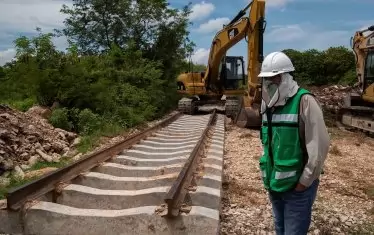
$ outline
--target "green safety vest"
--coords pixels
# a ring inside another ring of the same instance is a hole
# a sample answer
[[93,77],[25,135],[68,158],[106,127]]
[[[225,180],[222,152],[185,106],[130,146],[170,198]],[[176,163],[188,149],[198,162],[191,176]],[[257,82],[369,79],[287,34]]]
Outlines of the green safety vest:
[[310,92],[304,89],[299,89],[297,93],[288,100],[284,106],[275,107],[273,111],[269,109],[263,114],[262,118],[261,139],[263,147],[263,154],[260,159],[259,163],[262,174],[262,178],[265,188],[270,191],[281,192],[289,191],[295,187],[298,182],[307,161],[307,154],[305,144],[300,138],[299,129],[299,106],[301,98],[304,94],[310,94]]

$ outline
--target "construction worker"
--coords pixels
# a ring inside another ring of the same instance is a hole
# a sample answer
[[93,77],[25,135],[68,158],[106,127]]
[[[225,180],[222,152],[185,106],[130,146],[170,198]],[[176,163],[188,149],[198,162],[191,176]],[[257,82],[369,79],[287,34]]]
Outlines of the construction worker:
[[262,80],[262,99],[261,112],[262,118],[261,139],[263,147],[263,153],[259,161],[264,186],[267,190],[272,207],[276,235],[300,235],[307,234],[311,222],[312,206],[316,197],[320,175],[329,149],[330,141],[320,105],[312,94],[299,86],[290,73],[295,70],[290,58],[282,52],[274,52],[265,57],[259,76]]

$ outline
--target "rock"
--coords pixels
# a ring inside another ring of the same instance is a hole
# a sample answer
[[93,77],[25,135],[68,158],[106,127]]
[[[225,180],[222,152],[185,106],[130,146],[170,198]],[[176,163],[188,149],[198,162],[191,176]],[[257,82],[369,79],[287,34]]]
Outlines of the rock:
[[3,210],[7,208],[7,200],[6,199],[2,199],[1,201],[0,199],[0,210]]
[[38,141],[36,140],[38,140],[36,136],[31,135],[27,137],[27,139],[30,143],[34,143]]
[[72,144],[73,147],[76,147],[79,143],[80,145],[81,140],[81,139],[82,138],[79,137],[75,138]]
[[51,144],[45,144],[41,147],[45,150],[43,151],[49,151],[51,148],[52,147]]
[[39,106],[34,106],[25,113],[12,109],[9,107],[4,105],[0,105],[0,157],[4,158],[0,160],[0,174],[5,171],[12,170],[15,165],[23,166],[21,168],[25,169],[25,163],[30,163],[27,165],[33,165],[37,162],[35,157],[29,162],[30,158],[36,155],[40,155],[45,161],[51,162],[52,160],[57,161],[57,156],[53,160],[51,156],[54,154],[52,153],[63,154],[70,150],[68,147],[77,136],[77,134],[53,127],[45,118],[50,109]]
[[39,155],[41,157],[46,161],[48,162],[52,162],[53,158],[52,160],[52,157],[43,152],[39,149],[36,149],[36,151]]
[[0,164],[2,164],[4,170],[12,170],[14,167],[14,165],[11,159],[7,159],[7,160],[2,161]]
[[59,141],[56,141],[52,143],[52,148],[54,151],[59,153],[63,151],[62,150],[67,146],[65,145],[63,145],[65,144]]
[[1,128],[0,131],[0,138],[5,138],[3,137],[8,138],[6,137],[10,135],[10,132],[8,130],[4,129]]
[[33,155],[28,161],[28,163],[30,167],[34,166],[38,161],[39,160],[39,156],[35,155]]
[[348,216],[343,215],[342,214],[339,218],[342,223],[346,222],[349,218]]
[[12,173],[13,177],[19,180],[23,180],[25,176],[24,172],[23,171],[20,167],[21,166],[15,166],[14,171]]
[[29,167],[31,166],[24,164],[22,164],[21,167],[22,170],[25,171],[31,168]]
[[70,149],[69,147],[64,147],[62,151],[62,155],[64,155],[68,153]]
[[5,177],[6,178],[10,176],[11,172],[12,171],[5,171],[1,176],[1,177]]
[[68,141],[70,142],[74,140],[77,136],[77,134],[70,132],[66,132],[65,135]]
[[62,140],[66,140],[66,137],[64,133],[63,132],[59,132],[59,136],[60,136]]
[[56,153],[53,153],[52,156],[52,161],[55,162],[60,162],[60,155]]
[[8,178],[2,177],[1,175],[0,180],[0,187],[8,187],[6,186],[10,185],[10,179]]
[[74,160],[72,161],[77,161],[82,157],[82,153],[80,153],[76,155],[72,158]]
[[43,149],[42,145],[38,142],[34,145],[35,149],[39,149],[39,150]]
[[71,148],[69,151],[64,154],[63,153],[63,157],[72,157],[78,154],[78,151],[75,149],[72,150]]
[[40,106],[34,106],[30,108],[26,113],[32,116],[36,116],[37,115],[43,118],[47,119],[49,118],[51,114],[51,110],[49,108]]

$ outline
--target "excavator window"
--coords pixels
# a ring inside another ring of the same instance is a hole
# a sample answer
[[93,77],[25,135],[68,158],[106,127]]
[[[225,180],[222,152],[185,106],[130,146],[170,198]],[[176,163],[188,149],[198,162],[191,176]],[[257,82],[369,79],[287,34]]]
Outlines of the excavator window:
[[243,58],[239,57],[232,56],[226,56],[224,64],[222,64],[223,69],[222,70],[226,72],[224,73],[223,73],[225,88],[226,90],[237,89],[240,87],[240,81],[244,82],[245,77],[244,70],[243,62]]
[[364,86],[365,88],[369,86],[370,84],[374,83],[374,50],[370,51],[369,51],[366,58],[365,67],[365,75]]

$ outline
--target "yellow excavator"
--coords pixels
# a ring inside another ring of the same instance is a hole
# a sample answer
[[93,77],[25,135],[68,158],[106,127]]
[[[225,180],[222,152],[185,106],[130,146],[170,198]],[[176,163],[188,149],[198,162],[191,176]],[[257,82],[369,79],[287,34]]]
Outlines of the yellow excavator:
[[347,126],[357,128],[370,133],[374,134],[374,25],[366,29],[357,31],[351,39],[351,45],[355,55],[356,67],[356,71],[358,82],[359,92],[352,93],[344,99],[344,105],[341,110],[342,119],[342,123]]
[[[260,106],[261,98],[261,84],[258,83],[258,76],[263,58],[263,36],[265,29],[265,0],[254,0],[239,12],[229,24],[223,26],[223,29],[216,33],[211,45],[207,68],[204,72],[187,72],[179,75],[177,79],[178,92],[186,96],[179,100],[178,107],[179,111],[192,115],[196,113],[200,107],[208,104],[219,105],[223,105],[226,116],[231,117],[234,122],[241,127],[261,127],[261,118],[258,111]],[[244,38],[246,39],[248,52],[247,79],[245,74],[243,57],[239,56],[226,56],[227,51]],[[245,17],[246,12],[250,7],[249,17]]]

